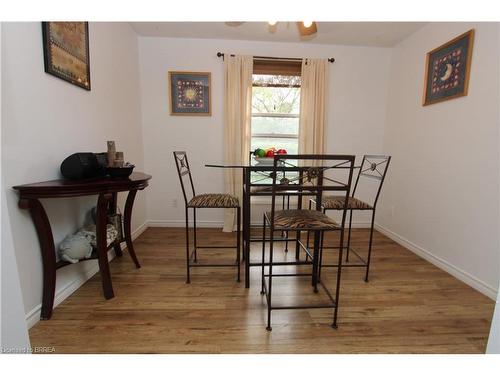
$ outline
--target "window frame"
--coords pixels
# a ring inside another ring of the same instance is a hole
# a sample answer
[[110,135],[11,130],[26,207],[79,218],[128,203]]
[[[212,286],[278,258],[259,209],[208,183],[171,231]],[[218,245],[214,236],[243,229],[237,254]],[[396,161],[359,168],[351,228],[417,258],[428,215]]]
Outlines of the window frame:
[[[299,108],[299,113],[290,113],[268,112],[252,112],[251,117],[252,119],[250,133],[250,145],[252,144],[254,139],[262,139],[266,138],[281,139],[295,139],[298,147],[299,139],[299,134],[289,133],[279,133],[274,131],[269,133],[253,133],[253,118],[289,118],[300,119],[300,106]],[[252,101],[253,99],[253,88],[257,87],[266,88],[282,88],[280,87],[296,88],[301,89],[301,85],[294,84],[294,85],[277,84],[263,85],[252,82]],[[291,74],[287,71],[285,71],[281,74],[276,70],[277,66],[269,72],[255,71],[255,68],[252,76],[259,75],[264,75],[277,76],[284,75],[300,77],[300,74]],[[273,63],[268,65],[274,65]],[[299,98],[300,96],[300,90],[299,92]]]

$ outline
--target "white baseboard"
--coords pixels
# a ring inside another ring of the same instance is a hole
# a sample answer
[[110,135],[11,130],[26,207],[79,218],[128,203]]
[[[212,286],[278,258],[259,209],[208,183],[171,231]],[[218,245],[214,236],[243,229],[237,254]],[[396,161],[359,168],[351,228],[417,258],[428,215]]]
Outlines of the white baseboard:
[[476,277],[444,260],[410,241],[405,238],[386,228],[381,225],[376,223],[374,228],[417,255],[424,259],[475,289],[490,298],[496,301],[497,293],[497,289],[476,278]]
[[[60,290],[56,290],[54,301],[54,308],[57,306],[67,298],[100,270],[96,260],[95,266],[77,277],[67,285],[63,286]],[[41,308],[42,304],[40,303],[29,312],[28,312],[25,317],[28,330],[40,320]],[[139,236],[147,229],[148,225],[147,220],[137,228],[132,234],[132,240],[135,240]],[[108,260],[111,261],[115,256],[114,250],[110,250],[108,253]],[[122,249],[126,249],[126,243],[121,244]]]

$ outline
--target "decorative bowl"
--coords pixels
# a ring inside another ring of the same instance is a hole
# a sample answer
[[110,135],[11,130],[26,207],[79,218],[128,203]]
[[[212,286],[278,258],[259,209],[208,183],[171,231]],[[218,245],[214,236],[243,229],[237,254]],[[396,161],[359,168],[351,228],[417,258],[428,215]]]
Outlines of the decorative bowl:
[[[254,156],[255,161],[262,166],[273,166],[274,164],[274,157],[258,157]],[[283,159],[278,161],[278,166],[282,166],[284,163]]]
[[112,178],[125,178],[129,177],[132,173],[135,166],[133,165],[127,165],[129,166],[119,167],[106,167],[106,174],[110,176]]
[[255,161],[261,165],[272,166],[274,162],[274,157],[260,157],[254,156]]

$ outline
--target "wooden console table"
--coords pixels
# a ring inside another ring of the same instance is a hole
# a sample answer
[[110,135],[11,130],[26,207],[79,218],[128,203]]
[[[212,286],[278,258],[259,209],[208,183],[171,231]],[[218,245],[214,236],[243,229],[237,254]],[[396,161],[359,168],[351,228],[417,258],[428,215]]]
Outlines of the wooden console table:
[[[46,213],[39,199],[44,198],[56,198],[98,195],[97,206],[96,233],[97,249],[89,259],[98,259],[104,296],[107,300],[114,297],[109,268],[107,253],[108,249],[114,248],[117,256],[122,256],[121,242],[126,242],[129,253],[137,268],[141,268],[134,250],[131,237],[131,219],[133,204],[137,191],[146,188],[151,176],[140,172],[136,172],[127,178],[123,179],[100,178],[75,181],[69,180],[56,180],[16,186],[12,188],[20,192],[19,207],[23,209],[28,209],[34,223],[40,244],[43,266],[43,296],[41,314],[41,320],[49,320],[52,314],[54,301],[56,277],[56,270],[62,267],[73,264],[65,261],[56,262],[56,251],[51,227]],[[107,218],[108,213],[116,213],[117,207],[117,193],[128,191],[124,212],[124,239],[115,241],[111,245],[107,246],[106,234]]]

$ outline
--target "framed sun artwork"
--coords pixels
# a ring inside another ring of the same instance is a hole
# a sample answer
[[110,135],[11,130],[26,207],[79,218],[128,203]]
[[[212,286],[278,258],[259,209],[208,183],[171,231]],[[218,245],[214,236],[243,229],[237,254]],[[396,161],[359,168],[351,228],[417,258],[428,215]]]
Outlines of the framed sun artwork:
[[188,115],[211,116],[211,72],[179,72],[171,71],[169,75],[170,101],[170,115]]
[[471,62],[474,34],[474,28],[437,48],[427,53],[425,79],[425,86],[423,98],[423,104],[424,106],[467,95],[468,90]]

